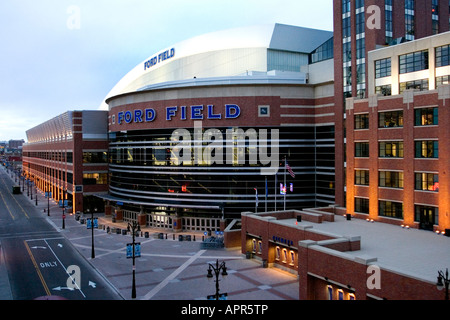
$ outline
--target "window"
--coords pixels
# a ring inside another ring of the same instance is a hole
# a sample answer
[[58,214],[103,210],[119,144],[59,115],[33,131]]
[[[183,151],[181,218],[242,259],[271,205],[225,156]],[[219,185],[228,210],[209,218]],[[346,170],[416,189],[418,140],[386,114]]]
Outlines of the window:
[[[366,82],[365,71],[365,63],[362,63],[357,65],[357,76],[356,74],[357,80],[357,84],[362,84]],[[363,98],[363,96],[358,96],[361,98]]]
[[351,30],[350,17],[347,17],[342,20],[342,23],[343,32],[342,37],[345,38],[352,36],[351,35]]
[[414,27],[415,23],[414,10],[415,9],[414,0],[405,0],[405,31],[406,39],[409,40],[413,40],[415,31]]
[[388,44],[392,41],[393,23],[392,4],[392,0],[385,0],[385,24],[386,44]]
[[365,38],[361,38],[357,40],[356,41],[356,59],[360,59],[365,58]]
[[66,157],[67,155],[67,163],[73,163],[73,152],[67,152]]
[[403,188],[403,172],[389,171],[380,171],[379,174],[379,187],[402,188]]
[[438,15],[439,11],[439,6],[438,4],[439,0],[432,0],[432,15]]
[[288,260],[287,249],[283,249],[283,253],[282,260],[283,263],[287,263]]
[[356,142],[355,145],[355,157],[369,157],[369,142]]
[[369,127],[369,114],[359,114],[355,115],[355,129],[368,129]]
[[384,77],[391,76],[391,58],[385,58],[387,59],[383,59],[375,61],[375,76],[376,78],[380,78]]
[[351,42],[347,42],[343,44],[343,62],[350,62],[351,60]]
[[399,202],[381,200],[379,202],[379,216],[391,217],[392,218],[403,219],[403,203]]
[[363,12],[359,12],[361,13],[356,14],[356,34],[364,33],[365,31],[365,13]]
[[414,0],[405,0],[405,9],[415,10],[414,9]]
[[439,0],[432,0],[432,6],[431,10],[432,18],[432,34],[438,34],[439,32],[439,3],[438,5]]
[[108,174],[106,173],[84,173],[83,176],[83,185],[105,185],[109,182],[107,180]]
[[352,85],[352,81],[351,66],[349,67],[344,67],[343,70],[343,78],[344,82],[343,83],[344,87],[346,86],[350,86]]
[[290,251],[290,261],[289,265],[294,266],[295,264],[295,255],[294,251]]
[[369,170],[355,170],[355,185],[369,185]]
[[425,108],[415,109],[415,125],[417,126],[438,125],[438,108],[434,107],[436,108]]
[[83,163],[107,163],[108,159],[107,152],[83,152]]
[[355,204],[354,212],[355,210],[355,212],[368,214],[369,212],[369,199],[365,198],[360,198],[356,197],[354,198]]
[[450,58],[449,60],[450,52],[450,45],[446,45],[444,46],[443,46],[435,48],[436,63],[436,67],[440,67],[450,65]]
[[414,27],[415,23],[415,19],[414,14],[406,13],[405,16],[405,32],[407,40],[412,40],[414,39],[415,29]]
[[342,13],[344,14],[348,12],[350,12],[351,4],[350,5],[350,0],[343,0],[342,3]]
[[400,89],[399,87],[400,94],[409,89],[413,89],[421,91],[428,90],[429,86],[429,82],[428,79],[420,79],[422,80],[417,80],[404,82],[400,83]]
[[383,142],[379,142],[379,157],[386,157],[403,158],[404,154],[403,142],[401,141],[381,141]]
[[428,50],[422,50],[424,51],[419,51],[399,56],[399,58],[400,74],[401,74],[418,71],[428,69]]
[[431,191],[438,192],[439,190],[439,183],[438,174],[434,173],[415,173],[415,190],[424,191]]
[[422,229],[426,229],[433,230],[433,225],[439,225],[439,209],[436,207],[421,205],[415,205],[415,212],[414,221],[419,222],[420,222],[420,228]]
[[328,300],[333,300],[333,287],[331,285],[327,285],[327,292]]
[[398,111],[379,112],[379,128],[398,127],[403,127],[403,112],[404,111],[400,110]]
[[334,54],[333,40],[334,38],[332,37],[312,52],[310,56],[310,64],[333,58]]
[[426,141],[415,141],[415,157],[418,158],[438,158],[438,141],[428,140]]
[[386,85],[376,86],[375,91],[375,93],[384,96],[390,96],[392,91],[390,83],[389,85]]
[[446,76],[444,76],[436,77],[436,87],[438,87],[442,85],[446,85],[450,83],[450,76],[448,75]]
[[[434,35],[439,33],[439,21],[435,19],[432,19],[432,34]],[[432,17],[438,17],[436,16],[432,15],[434,16]]]
[[261,117],[270,117],[270,106],[258,106],[258,116]]

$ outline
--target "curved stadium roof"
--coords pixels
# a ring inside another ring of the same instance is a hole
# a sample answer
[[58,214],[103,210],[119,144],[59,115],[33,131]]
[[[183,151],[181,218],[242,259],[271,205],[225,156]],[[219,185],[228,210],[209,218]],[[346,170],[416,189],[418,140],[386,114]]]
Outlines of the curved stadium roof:
[[157,84],[182,81],[195,78],[209,78],[241,76],[253,71],[260,72],[267,72],[272,70],[300,72],[300,65],[308,64],[308,55],[323,43],[333,37],[333,32],[280,24],[272,24],[231,29],[205,34],[180,42],[153,55],[139,64],[121,79],[108,94],[100,108],[107,111],[108,107],[105,101],[111,97],[130,92],[134,92],[146,87],[150,88]]

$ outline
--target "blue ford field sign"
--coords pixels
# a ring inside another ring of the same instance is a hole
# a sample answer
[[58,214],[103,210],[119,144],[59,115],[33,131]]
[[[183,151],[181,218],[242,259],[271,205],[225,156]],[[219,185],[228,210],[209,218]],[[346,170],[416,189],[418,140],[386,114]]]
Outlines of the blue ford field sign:
[[175,50],[173,47],[172,49],[164,51],[145,62],[144,63],[144,70],[146,70],[158,64],[159,63],[172,58],[175,56]]

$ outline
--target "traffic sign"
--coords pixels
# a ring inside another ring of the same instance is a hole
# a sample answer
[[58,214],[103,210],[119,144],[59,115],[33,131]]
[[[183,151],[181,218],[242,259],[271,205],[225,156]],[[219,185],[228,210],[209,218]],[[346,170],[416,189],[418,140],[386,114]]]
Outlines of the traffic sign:
[[[217,300],[227,300],[227,293],[221,293],[219,295],[219,299]],[[216,295],[208,295],[207,298],[207,300],[216,300]]]
[[[87,229],[91,229],[92,227],[91,218],[88,218],[86,222],[87,226]],[[93,225],[94,229],[98,229],[98,218],[94,218],[94,220]]]
[[[127,258],[132,258],[133,256],[133,245],[132,243],[128,243],[126,249],[126,254]],[[140,242],[136,243],[135,244],[134,257],[136,258],[141,257],[141,246]]]

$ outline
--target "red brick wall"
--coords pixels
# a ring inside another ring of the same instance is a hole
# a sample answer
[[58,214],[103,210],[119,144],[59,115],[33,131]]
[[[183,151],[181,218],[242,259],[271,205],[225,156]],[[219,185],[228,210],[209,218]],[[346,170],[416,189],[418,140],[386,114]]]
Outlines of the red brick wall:
[[348,298],[347,294],[352,291],[355,295],[357,300],[362,300],[371,299],[370,295],[380,299],[397,300],[440,300],[444,299],[444,292],[437,290],[434,283],[425,282],[417,279],[382,269],[380,273],[380,289],[369,289],[367,286],[367,279],[372,276],[373,272],[368,272],[367,265],[345,258],[315,250],[310,248],[299,247],[299,300],[327,299],[326,290],[327,284],[331,284],[334,288],[341,288],[345,291],[344,297]]
[[[403,103],[403,95],[379,98],[377,107],[370,107],[367,99],[354,101],[354,109],[347,110],[347,212],[354,214],[354,196],[369,197],[370,205],[370,213],[366,217],[376,220],[394,224],[406,224],[412,227],[418,227],[418,223],[414,221],[414,204],[425,204],[439,207],[439,224],[436,228],[442,231],[450,227],[450,202],[448,196],[450,189],[449,175],[450,165],[450,148],[448,143],[450,136],[450,127],[447,122],[450,117],[449,107],[444,104],[444,100],[439,99],[436,91],[414,93],[413,103]],[[414,108],[428,106],[439,106],[439,126],[414,126]],[[439,159],[415,159],[414,140],[426,139],[439,139]],[[439,172],[439,192],[426,192],[414,190],[415,180],[414,172]],[[404,187],[400,189],[378,188],[378,170],[399,170],[404,172]],[[378,199],[383,199],[404,202],[404,219],[391,219],[378,216]],[[404,158],[378,158],[378,141],[402,140],[404,144]],[[404,124],[402,128],[378,128],[378,112],[388,110],[403,110]],[[370,169],[370,186],[354,186],[354,171],[357,167]],[[354,158],[354,142],[359,141],[369,141],[370,149],[369,158]],[[369,130],[354,130],[354,117],[355,113],[369,113]],[[446,105],[450,103],[447,98]]]

